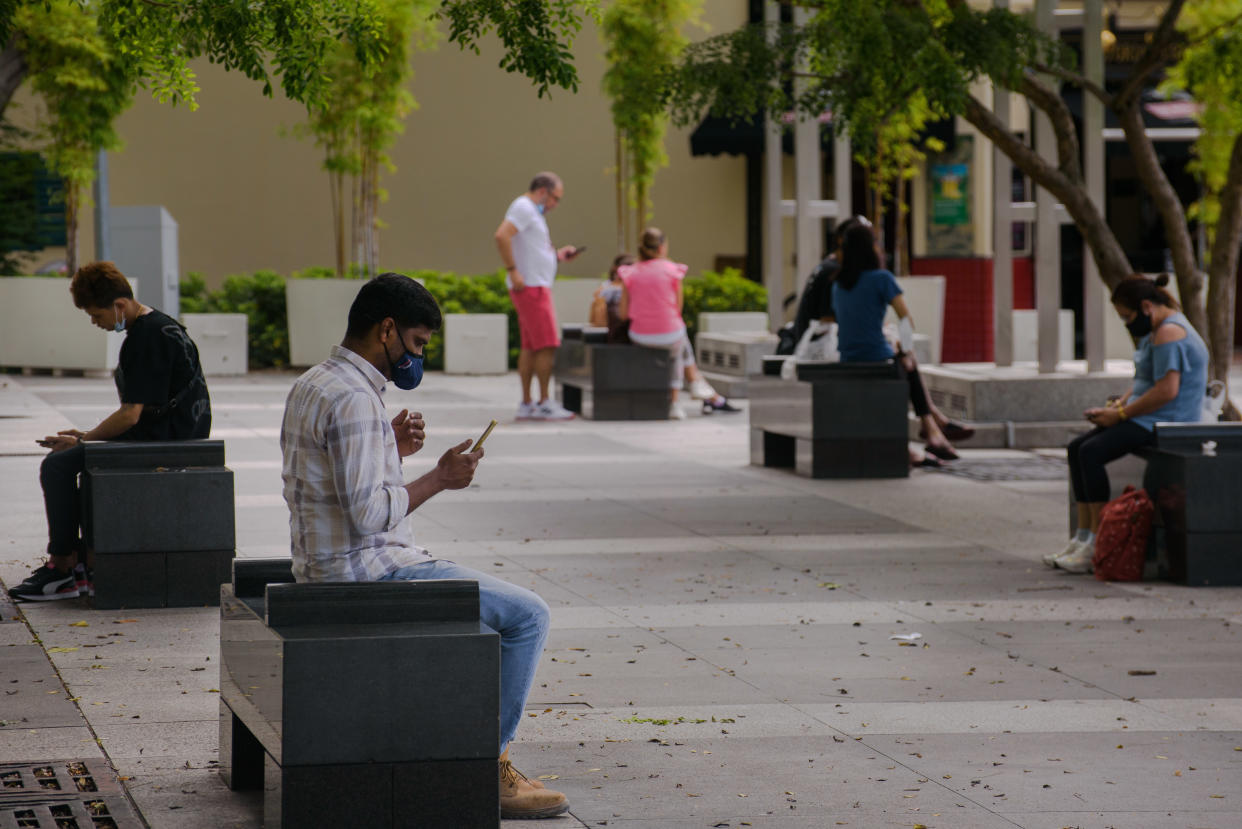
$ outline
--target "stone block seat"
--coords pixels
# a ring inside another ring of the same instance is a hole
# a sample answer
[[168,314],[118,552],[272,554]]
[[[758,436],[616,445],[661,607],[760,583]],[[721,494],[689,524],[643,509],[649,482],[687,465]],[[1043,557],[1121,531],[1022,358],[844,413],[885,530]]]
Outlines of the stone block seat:
[[235,554],[234,473],[225,466],[224,442],[219,439],[165,442],[88,442],[85,446],[85,471],[82,477],[82,523],[85,545],[93,551],[94,606],[100,609],[201,606],[217,604],[220,584],[228,580],[230,563]]
[[453,580],[294,584],[290,559],[236,559],[232,583],[220,588],[220,773],[231,790],[263,789],[266,829],[305,827],[497,827],[499,823],[498,751],[499,731],[499,635],[479,621],[478,582]]
[[606,342],[606,329],[573,326],[563,328],[563,341],[557,352],[555,370],[558,397],[561,405],[585,418],[599,420],[667,420],[669,413],[670,356],[666,351],[629,344],[611,344]]
[[751,464],[763,466],[793,468],[800,475],[816,478],[893,478],[909,476],[906,430],[908,386],[894,363],[798,363],[796,379],[784,380],[778,375],[785,356],[764,357],[764,372],[750,377],[750,430]]
[[1160,570],[1168,578],[1187,585],[1242,585],[1242,511],[1239,507],[1239,485],[1242,480],[1242,423],[1165,424],[1156,425],[1156,444],[1148,454],[1144,485],[1155,504],[1162,531]]
[[[1154,443],[1108,465],[1112,497],[1118,497],[1126,485],[1142,486],[1151,498],[1156,508],[1155,526],[1148,550],[1148,572],[1189,586],[1242,586],[1242,512],[1239,508],[1238,486],[1242,478],[1242,423],[1157,423]],[[1070,530],[1077,529],[1072,486],[1070,490]]]

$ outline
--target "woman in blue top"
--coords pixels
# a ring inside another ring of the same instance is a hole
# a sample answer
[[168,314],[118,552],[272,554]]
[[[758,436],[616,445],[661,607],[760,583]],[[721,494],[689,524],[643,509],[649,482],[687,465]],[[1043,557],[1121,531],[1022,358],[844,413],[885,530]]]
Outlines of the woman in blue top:
[[1156,422],[1198,422],[1201,416],[1207,381],[1208,352],[1205,344],[1182,313],[1176,300],[1163,288],[1170,281],[1166,273],[1153,280],[1138,274],[1125,278],[1114,290],[1110,301],[1136,341],[1134,382],[1131,390],[1110,406],[1088,409],[1084,414],[1097,428],[1073,440],[1067,448],[1071,480],[1078,511],[1078,532],[1064,551],[1043,557],[1046,564],[1078,573],[1090,572],[1101,510],[1111,495],[1105,464],[1153,441]]
[[[911,316],[895,276],[881,266],[874,236],[868,223],[858,221],[846,228],[839,242],[840,269],[832,285],[831,295],[833,312],[838,325],[838,348],[842,362],[885,362],[897,357],[909,383],[911,404],[922,423],[921,433],[927,440],[927,451],[941,460],[956,460],[958,456],[946,437],[942,427],[951,424],[931,403],[926,393],[913,356],[913,326]],[[883,322],[890,304],[899,318],[900,349],[896,354],[884,334]],[[964,438],[974,432],[956,427]],[[935,460],[927,459],[926,465],[938,465]]]

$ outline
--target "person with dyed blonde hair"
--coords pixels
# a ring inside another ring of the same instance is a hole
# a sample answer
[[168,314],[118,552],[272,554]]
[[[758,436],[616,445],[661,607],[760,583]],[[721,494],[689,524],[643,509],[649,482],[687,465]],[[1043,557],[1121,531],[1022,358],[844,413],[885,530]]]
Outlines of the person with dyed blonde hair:
[[651,226],[642,233],[639,249],[639,263],[618,267],[617,272],[623,286],[619,316],[630,321],[629,336],[632,342],[647,347],[667,350],[670,354],[670,419],[685,419],[685,412],[678,398],[684,378],[690,382],[690,397],[702,400],[702,414],[740,412],[712,388],[698,371],[682,315],[684,297],[682,281],[687,270],[687,265],[672,262],[667,258],[668,243],[663,231]]

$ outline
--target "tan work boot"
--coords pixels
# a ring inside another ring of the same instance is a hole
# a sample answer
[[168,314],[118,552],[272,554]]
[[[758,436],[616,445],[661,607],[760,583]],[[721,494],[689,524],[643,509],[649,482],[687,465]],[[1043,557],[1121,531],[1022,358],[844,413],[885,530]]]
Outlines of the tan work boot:
[[543,787],[542,785],[528,779],[514,768],[508,757],[508,747],[499,759],[499,775],[501,818],[506,819],[533,819],[554,817],[568,811],[569,807],[567,799],[563,794]]

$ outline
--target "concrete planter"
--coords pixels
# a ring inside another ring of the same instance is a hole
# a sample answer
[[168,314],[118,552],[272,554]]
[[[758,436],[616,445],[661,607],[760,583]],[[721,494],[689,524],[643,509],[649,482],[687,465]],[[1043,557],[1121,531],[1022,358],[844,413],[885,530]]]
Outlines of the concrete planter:
[[558,324],[587,324],[595,290],[600,286],[601,280],[581,278],[559,279],[554,282],[552,288],[552,296]]
[[207,376],[245,375],[248,365],[248,317],[244,314],[211,313],[207,314],[184,314],[181,321],[198,347],[201,365]]
[[446,314],[444,325],[444,371],[449,374],[505,374],[508,369],[508,318],[506,314]]
[[[1039,330],[1036,310],[1022,309],[1013,311],[1013,358],[1015,362],[1038,362],[1038,352]],[[1061,309],[1058,314],[1058,361],[1072,361],[1074,356],[1075,317],[1073,309]],[[1131,356],[1134,349],[1131,345]],[[1111,315],[1116,318],[1116,314]]]
[[[124,335],[100,330],[91,324],[85,313],[74,305],[69,290],[70,280],[62,277],[0,278],[0,308],[6,309],[4,322],[0,326],[0,366],[39,369],[90,371],[109,371],[116,367]],[[137,297],[137,280],[130,280]]]
[[[941,362],[943,336],[946,281],[944,276],[915,276],[898,278],[898,283],[901,288],[917,332],[926,335],[928,340],[927,359],[919,350],[918,334],[916,334],[916,356],[921,364],[937,364]],[[890,308],[886,316],[886,324],[897,325],[897,315]]]
[[714,333],[737,333],[768,332],[769,328],[768,314],[761,312],[700,312],[698,320],[698,331]]
[[291,366],[305,367],[317,364],[328,357],[332,346],[340,343],[345,333],[349,309],[365,281],[360,279],[290,279],[286,280],[286,294]]

